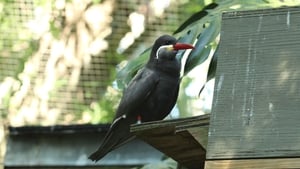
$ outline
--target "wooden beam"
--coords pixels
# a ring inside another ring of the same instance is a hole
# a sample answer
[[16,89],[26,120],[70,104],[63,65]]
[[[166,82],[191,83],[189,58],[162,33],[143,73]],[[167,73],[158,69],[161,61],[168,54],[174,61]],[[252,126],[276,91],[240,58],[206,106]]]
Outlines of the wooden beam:
[[205,163],[205,169],[250,169],[248,168],[255,169],[299,169],[300,167],[300,158],[272,158],[268,159],[253,159],[233,160],[207,160]]
[[207,143],[203,143],[207,140],[207,135],[209,119],[209,115],[199,116],[181,119],[160,121],[144,123],[131,126],[131,132],[135,133],[138,137],[175,160],[182,165],[190,169],[199,169],[204,168],[204,164],[206,152],[205,148]]
[[208,141],[208,137],[202,137],[208,134],[208,126],[206,127],[196,127],[187,129],[192,136],[200,143],[202,147],[206,150]]

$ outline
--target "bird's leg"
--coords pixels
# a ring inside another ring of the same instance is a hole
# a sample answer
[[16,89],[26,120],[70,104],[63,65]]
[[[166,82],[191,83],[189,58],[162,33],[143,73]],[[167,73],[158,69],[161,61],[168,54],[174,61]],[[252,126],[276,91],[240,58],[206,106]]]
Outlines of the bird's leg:
[[142,118],[141,120],[141,115],[138,115],[137,118],[137,124],[141,124]]

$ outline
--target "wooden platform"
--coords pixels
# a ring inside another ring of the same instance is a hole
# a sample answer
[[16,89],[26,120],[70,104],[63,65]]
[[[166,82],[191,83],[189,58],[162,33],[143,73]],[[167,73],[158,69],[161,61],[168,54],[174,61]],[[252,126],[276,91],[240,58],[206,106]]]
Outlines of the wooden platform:
[[208,129],[209,119],[209,115],[203,115],[194,117],[175,120],[158,121],[133,125],[132,124],[131,131],[137,135],[137,137],[143,140],[175,160],[184,166],[190,169],[199,169],[204,167],[204,163],[205,159],[206,151]]

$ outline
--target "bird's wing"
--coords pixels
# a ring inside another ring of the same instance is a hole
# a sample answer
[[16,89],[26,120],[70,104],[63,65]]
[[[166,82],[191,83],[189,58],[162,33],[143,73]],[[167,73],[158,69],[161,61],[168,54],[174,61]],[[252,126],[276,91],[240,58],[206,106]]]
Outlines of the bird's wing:
[[153,71],[147,68],[143,68],[143,69],[139,71],[129,84],[125,91],[124,92],[118,108],[116,114],[115,119],[119,118],[124,115],[130,115],[130,113],[133,113],[136,108],[142,104],[156,87],[159,81],[159,75],[158,75]]
[[117,148],[126,143],[134,138],[134,135],[130,131],[130,124],[134,123],[137,120],[134,113],[136,113],[136,108],[144,103],[147,98],[156,87],[159,80],[159,76],[149,69],[145,68],[138,72],[138,73],[130,83],[127,88],[124,92],[120,103],[114,120],[111,125],[109,130],[106,135],[101,145],[96,152],[93,153],[89,158],[93,160],[93,161],[97,161],[107,154],[109,152]]

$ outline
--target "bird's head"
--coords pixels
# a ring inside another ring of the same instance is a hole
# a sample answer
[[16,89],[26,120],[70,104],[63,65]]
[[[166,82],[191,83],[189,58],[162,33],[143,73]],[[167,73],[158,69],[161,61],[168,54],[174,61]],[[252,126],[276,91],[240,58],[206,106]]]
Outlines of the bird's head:
[[178,50],[192,49],[194,48],[192,45],[183,43],[177,43],[177,41],[174,37],[167,35],[162,35],[164,36],[160,36],[155,42],[150,56],[156,59],[166,59],[170,60],[175,59],[175,57],[177,53]]

